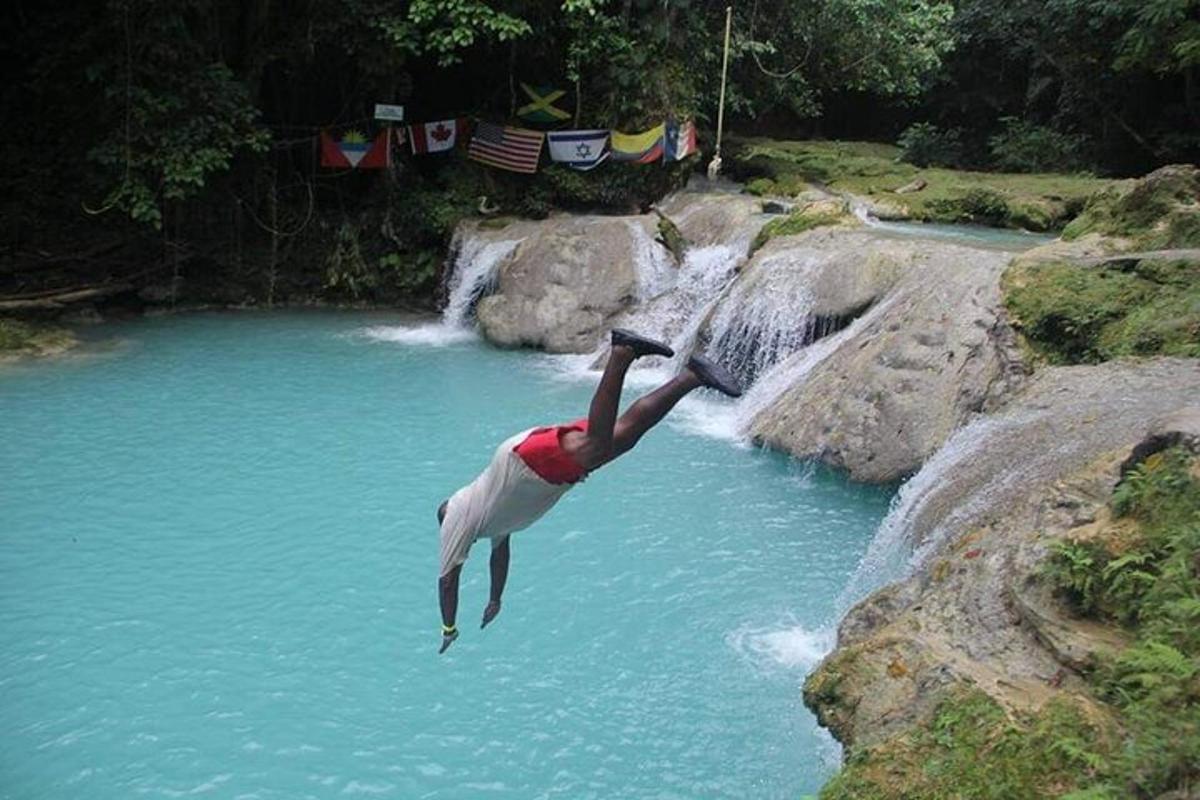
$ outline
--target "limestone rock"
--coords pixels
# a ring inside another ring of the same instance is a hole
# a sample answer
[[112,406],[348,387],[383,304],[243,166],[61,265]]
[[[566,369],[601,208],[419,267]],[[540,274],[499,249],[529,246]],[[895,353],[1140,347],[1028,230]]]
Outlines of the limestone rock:
[[544,221],[515,223],[501,232],[504,238],[523,240],[500,268],[494,293],[480,301],[475,312],[482,332],[489,340],[504,346],[527,346],[555,352],[591,352],[607,318],[627,306],[636,293],[637,279],[635,264],[638,232],[645,238],[653,237],[653,217],[646,215],[635,217],[559,216]]
[[754,197],[733,192],[706,191],[702,192],[682,191],[667,198],[656,207],[676,225],[684,237],[691,245],[699,247],[733,244],[741,239],[747,244],[764,220],[754,220],[762,215],[761,201]]
[[921,191],[929,185],[924,179],[918,178],[894,190],[894,194],[907,194]]
[[[1200,364],[1190,360],[1160,358],[1077,367],[1049,368],[1034,376],[1003,410],[978,420],[955,435],[904,488],[872,547],[900,562],[909,548],[918,547],[918,565],[911,575],[867,597],[852,608],[839,627],[838,646],[809,679],[804,697],[839,739],[854,749],[881,741],[924,719],[952,686],[969,685],[982,690],[1006,708],[1029,711],[1066,692],[1088,704],[1078,672],[1099,653],[1124,646],[1120,631],[1076,620],[1052,597],[1038,572],[1052,541],[1067,536],[1078,538],[1106,522],[1106,504],[1132,450],[1159,436],[1186,437],[1197,432]],[[899,538],[902,548],[888,547],[887,538]]]
[[943,242],[896,237],[868,230],[849,231],[831,229],[809,233],[805,246],[847,254],[813,281],[814,308],[837,314],[868,298],[880,307],[871,323],[846,340],[794,386],[753,417],[750,432],[758,441],[803,457],[817,458],[848,470],[856,480],[887,482],[911,473],[974,413],[995,406],[1019,383],[1024,371],[1002,309],[999,280],[1010,254]]

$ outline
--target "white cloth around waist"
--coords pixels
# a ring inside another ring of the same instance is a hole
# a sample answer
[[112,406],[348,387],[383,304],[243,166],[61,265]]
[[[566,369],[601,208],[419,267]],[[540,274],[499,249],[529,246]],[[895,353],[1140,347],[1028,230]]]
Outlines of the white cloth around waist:
[[498,447],[489,465],[474,481],[455,492],[448,501],[446,512],[440,528],[441,544],[441,575],[445,575],[466,560],[471,545],[479,538],[501,538],[531,525],[546,513],[574,484],[553,484],[539,477],[514,450],[534,429],[529,429],[509,438]]

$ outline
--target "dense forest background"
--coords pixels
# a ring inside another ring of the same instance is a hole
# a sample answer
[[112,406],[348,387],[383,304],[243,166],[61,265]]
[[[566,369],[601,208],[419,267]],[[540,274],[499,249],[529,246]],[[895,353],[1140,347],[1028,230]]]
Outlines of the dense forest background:
[[[244,0],[121,0],[60,4],[13,0],[4,8],[3,178],[0,294],[19,297],[81,285],[122,285],[173,298],[186,283],[188,299],[227,303],[313,298],[387,300],[430,297],[453,225],[487,196],[506,213],[540,216],[555,208],[643,209],[709,157],[714,136],[726,4],[696,0]],[[1140,174],[1164,163],[1196,160],[1200,149],[1200,0],[740,0],[734,4],[726,127],[733,135],[899,141],[914,161],[971,169],[1088,171],[1113,177]],[[374,103],[402,103],[413,121],[462,116],[513,121],[522,82],[569,90],[562,105],[579,125],[639,130],[669,115],[698,120],[703,156],[670,168],[609,165],[584,175],[552,166],[531,177],[497,173],[453,156],[399,159],[386,174],[322,170],[317,165],[316,133],[323,127],[371,129]]]

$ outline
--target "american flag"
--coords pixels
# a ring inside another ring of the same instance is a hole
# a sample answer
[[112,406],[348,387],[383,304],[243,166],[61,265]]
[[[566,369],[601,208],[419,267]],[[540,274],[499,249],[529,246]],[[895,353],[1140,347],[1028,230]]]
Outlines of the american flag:
[[504,126],[480,121],[468,146],[468,154],[471,159],[506,170],[525,173],[536,173],[544,138],[543,132]]

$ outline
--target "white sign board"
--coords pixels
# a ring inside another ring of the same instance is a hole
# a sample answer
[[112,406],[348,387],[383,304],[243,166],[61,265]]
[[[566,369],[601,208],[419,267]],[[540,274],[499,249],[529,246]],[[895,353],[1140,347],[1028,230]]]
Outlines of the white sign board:
[[404,117],[404,107],[400,105],[375,104],[375,119],[379,120],[396,121],[403,121]]

